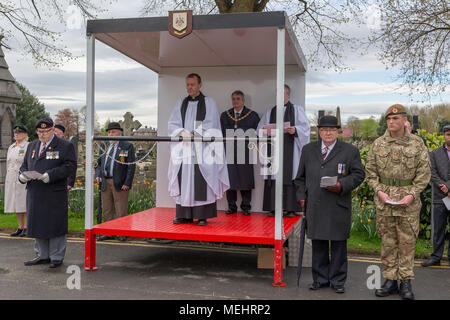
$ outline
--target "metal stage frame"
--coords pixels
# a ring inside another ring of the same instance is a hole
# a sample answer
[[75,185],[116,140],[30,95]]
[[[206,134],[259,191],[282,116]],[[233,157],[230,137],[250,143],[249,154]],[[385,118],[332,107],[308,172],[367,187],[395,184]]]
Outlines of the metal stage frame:
[[[86,135],[86,186],[85,197],[86,201],[85,230],[85,270],[97,270],[95,259],[95,234],[102,234],[194,240],[259,243],[274,245],[275,249],[274,260],[274,286],[285,286],[282,275],[282,248],[284,242],[293,230],[293,225],[299,218],[282,218],[283,153],[278,146],[283,146],[283,134],[276,135],[275,140],[274,161],[278,167],[275,186],[275,218],[266,217],[261,214],[251,214],[244,222],[251,225],[260,224],[262,228],[255,228],[254,233],[262,233],[263,237],[231,236],[228,232],[232,229],[232,220],[241,221],[245,217],[234,215],[226,218],[222,212],[205,227],[184,225],[174,227],[171,223],[175,209],[156,208],[119,219],[93,226],[94,204],[94,173],[93,144],[94,140],[115,140],[110,137],[94,137],[95,85],[95,39],[100,41],[158,73],[165,67],[171,67],[167,61],[150,55],[153,51],[143,52],[142,47],[132,46],[139,42],[128,41],[136,36],[143,40],[147,34],[158,32],[162,43],[167,40],[168,17],[153,17],[149,18],[89,20],[87,24],[87,85],[86,98],[87,112]],[[263,65],[276,66],[276,125],[279,133],[283,130],[285,67],[286,63],[296,66],[303,75],[306,71],[306,62],[286,12],[264,12],[257,13],[205,15],[193,16],[193,31],[198,31],[195,37],[202,37],[205,31],[222,35],[225,31],[233,28],[238,31],[226,38],[231,45],[241,37],[243,29],[249,31],[262,30],[258,35],[258,45],[276,47],[276,54],[261,51],[260,55],[266,59]],[[244,64],[248,61],[235,56],[229,59],[215,60],[218,52],[211,49],[210,53],[211,65],[201,65],[216,67],[219,60],[221,66],[233,68],[237,62]],[[156,137],[160,140],[145,139],[149,141],[169,142],[174,140],[170,137]],[[140,221],[147,227],[135,229],[130,221]],[[184,61],[181,57],[181,60],[174,62],[174,67],[192,67],[192,65],[183,65]],[[122,137],[116,140],[146,140],[133,137]],[[142,219],[154,220],[158,224],[146,225]],[[164,226],[175,232],[166,232],[156,230]],[[242,228],[236,231],[248,236],[248,229]],[[201,41],[217,41],[217,37],[208,37]],[[266,30],[273,30],[273,37],[268,39]],[[161,218],[161,212],[169,212],[165,218]],[[217,138],[213,141],[222,141],[227,138]],[[254,46],[254,42],[248,41],[248,45]],[[197,57],[190,55],[191,61]],[[267,234],[267,226],[272,230]],[[199,63],[208,63],[205,59]]]

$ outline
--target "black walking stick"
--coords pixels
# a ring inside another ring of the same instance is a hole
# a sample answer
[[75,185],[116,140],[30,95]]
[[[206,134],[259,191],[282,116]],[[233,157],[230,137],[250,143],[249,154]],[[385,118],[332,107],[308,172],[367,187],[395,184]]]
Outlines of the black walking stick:
[[307,226],[306,211],[306,203],[302,218],[303,219],[301,227],[300,236],[299,256],[298,260],[297,279],[297,286],[299,286],[299,283],[302,271],[302,266],[304,250],[306,230]]

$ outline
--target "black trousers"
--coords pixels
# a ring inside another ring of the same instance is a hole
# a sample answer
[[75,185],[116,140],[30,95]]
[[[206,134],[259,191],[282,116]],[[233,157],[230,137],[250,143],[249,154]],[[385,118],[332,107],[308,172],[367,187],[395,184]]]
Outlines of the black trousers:
[[348,263],[347,256],[347,240],[339,241],[317,240],[312,240],[312,274],[314,282],[323,285],[330,284],[334,287],[339,287],[344,286],[347,276]]
[[[242,200],[242,201],[240,206],[242,210],[246,210],[250,211],[251,207],[251,194],[252,190],[239,190],[241,194]],[[236,203],[237,199],[237,190],[226,190],[226,195],[228,203],[228,208],[233,211],[237,211],[237,207]]]
[[[434,204],[433,219],[434,228],[433,237],[433,252],[431,258],[436,261],[440,261],[442,257],[444,252],[445,242],[445,235],[446,231],[447,221],[450,215],[450,211],[446,209],[445,204]],[[450,260],[450,239],[449,243],[448,256]]]

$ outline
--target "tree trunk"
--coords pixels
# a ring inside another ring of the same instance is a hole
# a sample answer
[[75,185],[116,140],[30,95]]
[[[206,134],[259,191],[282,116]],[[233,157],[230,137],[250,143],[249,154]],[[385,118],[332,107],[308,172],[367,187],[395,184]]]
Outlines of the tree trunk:
[[262,12],[266,5],[269,0],[235,0],[233,4],[230,0],[215,0],[217,6],[220,14],[227,13],[252,12]]

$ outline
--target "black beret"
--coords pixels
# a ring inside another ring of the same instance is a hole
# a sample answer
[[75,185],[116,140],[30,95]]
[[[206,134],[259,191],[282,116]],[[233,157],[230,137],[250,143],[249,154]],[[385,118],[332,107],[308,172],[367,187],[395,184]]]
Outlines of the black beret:
[[52,119],[48,118],[45,118],[41,119],[37,122],[35,127],[36,129],[40,128],[41,129],[45,129],[53,127],[54,124]]
[[63,125],[59,124],[55,124],[54,127],[60,129],[64,134],[65,130],[65,127]]
[[449,125],[445,125],[443,128],[443,132],[445,133],[445,132],[450,130],[450,123]]
[[24,125],[20,124],[16,124],[13,129],[14,132],[22,132],[27,133],[27,129]]

